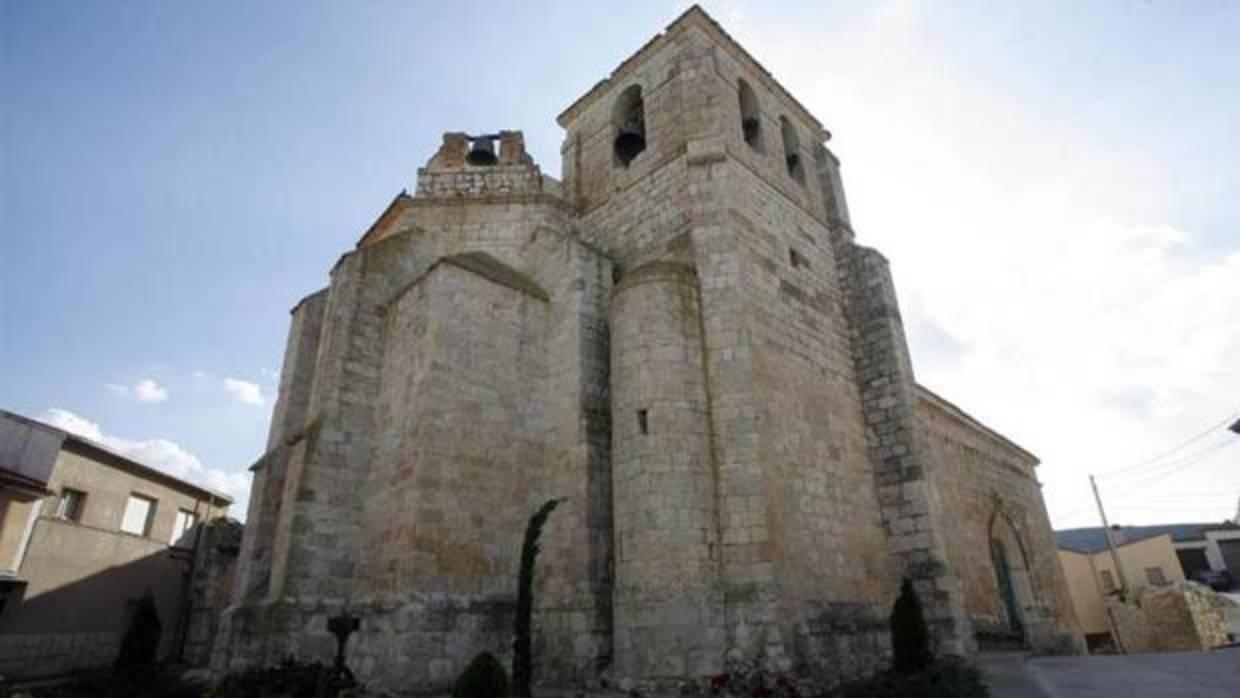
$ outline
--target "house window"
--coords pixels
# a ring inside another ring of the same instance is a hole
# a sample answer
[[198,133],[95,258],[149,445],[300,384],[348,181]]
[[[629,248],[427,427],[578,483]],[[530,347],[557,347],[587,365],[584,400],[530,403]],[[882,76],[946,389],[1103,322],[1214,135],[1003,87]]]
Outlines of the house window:
[[644,409],[639,409],[637,413],[638,422],[640,433],[644,435],[649,435],[648,410]]
[[63,488],[57,503],[55,514],[57,518],[76,522],[80,521],[86,495],[84,492],[69,488]]
[[1103,593],[1108,594],[1115,592],[1116,588],[1114,578],[1112,574],[1109,570],[1103,570],[1099,572],[1101,581]]
[[197,522],[197,517],[195,513],[181,508],[177,513],[174,523],[170,544],[174,546],[183,547],[190,547],[192,544],[190,533]]
[[156,507],[156,500],[148,497],[136,494],[131,494],[127,502],[120,529],[124,532],[140,536],[145,536],[149,534]]
[[1165,586],[1169,584],[1161,567],[1147,567],[1145,570],[1146,577],[1149,584],[1155,586]]

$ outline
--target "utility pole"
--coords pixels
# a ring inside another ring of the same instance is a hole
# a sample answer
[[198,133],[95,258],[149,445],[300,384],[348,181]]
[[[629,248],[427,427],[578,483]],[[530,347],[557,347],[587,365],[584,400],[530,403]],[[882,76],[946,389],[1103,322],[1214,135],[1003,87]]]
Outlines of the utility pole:
[[1104,535],[1115,566],[1120,585],[1121,599],[1127,594],[1128,588],[1126,577],[1123,570],[1112,535],[1111,529],[1107,519],[1094,476],[1090,474],[1089,478],[1093,492],[1096,501],[1103,525]]

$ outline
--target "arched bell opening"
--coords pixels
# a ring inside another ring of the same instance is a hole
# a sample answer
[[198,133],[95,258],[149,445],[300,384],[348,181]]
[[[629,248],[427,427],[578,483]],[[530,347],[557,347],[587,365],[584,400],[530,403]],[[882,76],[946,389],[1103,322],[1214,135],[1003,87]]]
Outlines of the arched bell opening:
[[626,168],[642,152],[647,148],[644,109],[641,86],[633,85],[623,91],[616,101],[613,111],[613,123],[616,134],[613,143],[613,150],[617,164]]
[[756,95],[748,83],[742,79],[738,81],[738,94],[741,130],[744,142],[759,153],[764,152],[761,113]]
[[494,143],[495,136],[485,135],[470,138],[470,149],[466,156],[466,162],[471,165],[476,166],[494,166],[498,161],[495,150]]
[[801,184],[805,184],[805,171],[800,150],[799,136],[795,128],[786,117],[780,116],[780,122],[786,168],[789,176]]

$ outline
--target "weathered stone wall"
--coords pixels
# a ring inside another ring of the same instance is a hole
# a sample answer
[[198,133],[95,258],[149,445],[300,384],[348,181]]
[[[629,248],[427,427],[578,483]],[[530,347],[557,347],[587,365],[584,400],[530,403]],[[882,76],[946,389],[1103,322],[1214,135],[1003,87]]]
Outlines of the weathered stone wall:
[[[754,478],[760,483],[762,520],[734,530],[766,557],[773,568],[782,651],[802,670],[820,672],[829,677],[851,676],[871,668],[886,655],[885,616],[899,579],[884,536],[873,471],[871,467],[839,272],[827,229],[820,223],[821,211],[803,209],[804,200],[789,199],[750,169],[729,162],[720,199],[730,203],[727,222],[739,276],[731,291],[712,290],[741,299],[736,353],[750,356],[748,404],[741,406],[752,414],[757,448],[736,472],[734,489],[743,493]],[[740,421],[738,432],[745,435],[747,425]]]
[[964,654],[973,650],[973,636],[965,618],[959,578],[948,562],[944,529],[945,514],[933,483],[936,465],[927,440],[915,420],[915,382],[895,291],[887,261],[877,251],[854,244],[851,229],[842,224],[832,229],[852,343],[852,353],[867,431],[868,452],[878,490],[879,506],[890,553],[896,556],[899,574],[911,578],[921,597],[940,653]]
[[1180,582],[1167,586],[1142,588],[1135,600],[1128,602],[1114,600],[1108,601],[1108,610],[1116,620],[1124,649],[1128,653],[1208,650],[1227,644],[1228,639],[1223,610],[1234,602],[1195,582]]
[[[853,376],[853,361],[816,169],[811,167],[803,184],[788,176],[778,116],[788,116],[801,133],[799,156],[810,163],[820,127],[740,54],[726,49],[703,28],[691,28],[649,45],[565,116],[565,187],[580,196],[582,235],[617,259],[622,275],[658,259],[691,264],[700,278],[712,453],[716,466],[720,581],[726,597],[727,648],[821,671],[854,673],[879,661],[886,652],[885,613],[898,581],[888,561],[866,449],[865,429]],[[622,91],[634,83],[643,85],[648,148],[625,169],[611,158],[611,107]],[[741,137],[737,87],[741,74],[759,93],[769,147],[754,151]],[[719,653],[708,633],[699,635],[700,651]],[[687,362],[680,369],[686,376],[700,369]]]
[[[284,431],[255,469],[267,478],[250,509],[257,525],[243,552],[248,579],[228,614],[215,665],[222,669],[274,661],[288,653],[327,659],[332,645],[325,618],[346,608],[364,619],[349,653],[376,685],[446,685],[478,649],[508,653],[517,556],[526,518],[545,498],[567,497],[548,527],[540,562],[538,643],[546,680],[577,681],[596,674],[611,652],[611,528],[608,438],[606,301],[611,269],[605,258],[568,235],[564,209],[520,150],[515,163],[480,173],[470,191],[436,199],[463,176],[440,166],[460,144],[447,137],[439,155],[419,173],[420,198],[399,197],[357,250],[340,259],[314,322],[307,321],[317,304],[301,304],[291,334],[305,336],[316,322],[320,327],[310,389],[289,385],[289,396],[309,393],[302,425],[285,416],[272,427]],[[291,339],[287,368],[312,341]],[[295,413],[296,400],[282,398],[280,415]]]
[[[0,676],[10,677],[53,676],[90,669],[97,669],[110,666],[117,656],[121,637],[121,632],[67,633],[46,633],[0,634]],[[166,656],[172,649],[170,640],[164,639],[161,655]]]
[[1079,645],[1080,632],[1035,472],[1036,458],[988,429],[934,393],[919,387],[916,406],[917,424],[927,438],[935,460],[934,484],[943,511],[951,513],[943,519],[949,566],[961,577],[965,610],[977,634],[1003,634],[1014,627],[1001,597],[992,541],[999,541],[1007,554],[1019,617],[1017,621],[1036,651],[1059,651]]
[[236,598],[252,601],[269,597],[272,593],[271,582],[272,549],[277,522],[284,504],[284,486],[290,448],[304,438],[311,391],[314,385],[319,342],[328,294],[327,288],[303,298],[291,311],[290,328],[283,361],[279,392],[273,412],[266,454],[251,468],[253,476],[246,520],[251,533],[244,535],[234,577]]
[[615,624],[618,675],[673,678],[718,673],[725,650],[722,590],[719,575],[718,521],[708,402],[706,397],[698,286],[691,268],[667,262],[650,264],[628,273],[614,291],[611,317],[614,509],[616,549]]
[[209,663],[214,639],[218,630],[221,612],[229,605],[236,583],[235,577],[243,527],[238,521],[226,518],[217,518],[202,524],[201,532],[195,532],[197,539],[188,598],[182,660],[192,666],[204,666]]

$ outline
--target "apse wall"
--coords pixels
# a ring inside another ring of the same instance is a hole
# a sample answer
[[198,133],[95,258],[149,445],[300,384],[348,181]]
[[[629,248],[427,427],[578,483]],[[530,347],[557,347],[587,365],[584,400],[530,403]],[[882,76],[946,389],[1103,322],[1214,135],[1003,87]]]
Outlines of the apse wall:
[[615,666],[621,676],[668,677],[719,672],[725,644],[722,588],[719,578],[718,516],[711,440],[710,407],[705,387],[701,318],[696,277],[690,267],[667,262],[650,264],[628,273],[613,291],[611,312],[612,458],[616,552],[615,611]]

